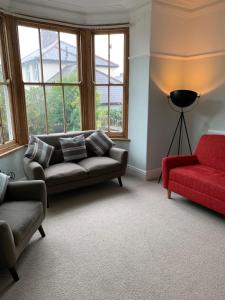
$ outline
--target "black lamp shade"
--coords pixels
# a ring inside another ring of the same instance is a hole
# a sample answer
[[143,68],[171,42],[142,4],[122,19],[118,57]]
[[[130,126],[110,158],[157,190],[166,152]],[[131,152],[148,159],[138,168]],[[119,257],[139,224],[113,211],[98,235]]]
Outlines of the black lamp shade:
[[173,104],[178,107],[184,108],[189,106],[193,104],[197,98],[198,96],[199,95],[195,92],[190,90],[175,90],[170,93],[170,98]]

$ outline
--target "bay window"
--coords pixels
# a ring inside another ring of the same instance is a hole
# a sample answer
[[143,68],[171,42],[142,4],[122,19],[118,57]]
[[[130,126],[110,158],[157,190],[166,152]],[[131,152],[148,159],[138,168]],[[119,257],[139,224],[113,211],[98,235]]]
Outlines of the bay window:
[[124,28],[97,30],[79,28],[29,21],[7,16],[4,20],[0,29],[0,154],[3,150],[3,146],[12,142],[22,145],[26,143],[28,135],[37,134],[51,134],[92,129],[102,129],[113,138],[127,138],[128,108],[128,29]]

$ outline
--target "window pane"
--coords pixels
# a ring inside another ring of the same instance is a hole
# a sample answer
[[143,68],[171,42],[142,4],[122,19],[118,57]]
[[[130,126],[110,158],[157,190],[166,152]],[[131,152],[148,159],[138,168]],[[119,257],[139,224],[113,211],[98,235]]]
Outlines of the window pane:
[[101,129],[107,131],[108,131],[108,87],[104,87],[100,86],[102,87],[96,87],[95,97],[96,109],[96,127],[97,129]]
[[2,64],[1,55],[0,56],[0,82],[3,82],[3,68]]
[[11,117],[9,99],[8,94],[8,90],[7,86],[0,86],[0,144],[13,140],[12,121]]
[[111,86],[110,89],[110,132],[122,132],[123,128],[123,87],[121,86]]
[[78,74],[78,67],[77,63],[78,59],[77,54],[77,35],[68,33],[64,33],[60,32],[60,44],[61,58],[62,76],[62,80],[63,82],[72,83],[77,82],[79,81]]
[[65,87],[64,88],[64,98],[65,102],[66,122],[66,128],[67,132],[70,131],[76,131],[81,129],[81,117],[80,98],[80,91],[79,87],[69,86]]
[[110,66],[111,64],[110,73],[110,83],[115,84],[123,83],[124,81],[124,34],[110,34]]
[[109,40],[108,35],[95,35],[95,82],[99,84],[105,84],[109,83],[109,62],[108,58],[109,54]]
[[46,133],[46,124],[45,105],[44,98],[43,87],[39,86],[32,86],[28,85],[30,86],[25,86],[26,108],[27,112],[28,124],[28,131],[30,135],[42,134]]
[[30,27],[22,26],[18,26],[19,38],[20,51],[23,80],[25,82],[40,82],[41,80],[41,72],[40,55],[39,38],[39,34],[38,29]]
[[54,31],[46,30],[41,29],[41,46],[42,58],[43,70],[44,82],[60,82],[60,68],[59,51],[59,47],[58,32]]
[[46,87],[46,97],[47,107],[48,127],[48,133],[60,133],[64,132],[64,117],[63,102],[62,87],[56,86],[50,86]]

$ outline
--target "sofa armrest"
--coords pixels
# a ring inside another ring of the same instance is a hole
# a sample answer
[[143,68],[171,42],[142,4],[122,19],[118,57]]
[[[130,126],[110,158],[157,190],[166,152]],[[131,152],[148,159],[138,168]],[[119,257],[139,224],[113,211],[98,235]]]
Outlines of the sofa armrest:
[[117,161],[122,165],[122,170],[124,171],[124,175],[125,174],[127,166],[128,156],[128,151],[120,148],[112,147],[109,151],[109,157]]
[[30,159],[26,157],[24,159],[24,169],[25,173],[28,178],[28,179],[35,180],[44,180],[45,182],[45,175],[43,167],[37,162]]
[[10,268],[14,266],[15,266],[16,260],[16,253],[14,240],[12,232],[9,226],[4,220],[0,220],[0,260],[6,267]]
[[44,181],[38,180],[33,180],[29,181],[24,181],[10,182],[7,187],[5,198],[5,201],[41,201],[43,204],[44,213],[46,212],[47,200],[46,186]]
[[175,156],[167,157],[163,158],[162,163],[162,168],[163,184],[164,188],[168,188],[169,178],[169,174],[171,169],[178,167],[196,164],[198,163],[198,159],[197,156],[193,155],[188,155],[190,156]]

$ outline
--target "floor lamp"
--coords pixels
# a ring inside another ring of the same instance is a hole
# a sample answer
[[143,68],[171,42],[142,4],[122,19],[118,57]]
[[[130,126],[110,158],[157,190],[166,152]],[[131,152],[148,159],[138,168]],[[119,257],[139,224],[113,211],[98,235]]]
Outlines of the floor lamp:
[[[189,107],[194,104],[198,97],[199,98],[198,94],[194,91],[188,90],[176,90],[171,92],[169,97],[169,102],[173,108],[175,110],[180,113],[180,116],[173,135],[168,151],[166,156],[169,156],[171,150],[176,137],[177,133],[179,134],[178,143],[178,148],[177,155],[180,155],[180,151],[182,146],[182,134],[184,129],[188,143],[190,154],[192,154],[192,151],[189,137],[184,113],[186,112],[186,108]],[[158,180],[158,183],[160,183],[162,176],[162,171]]]

